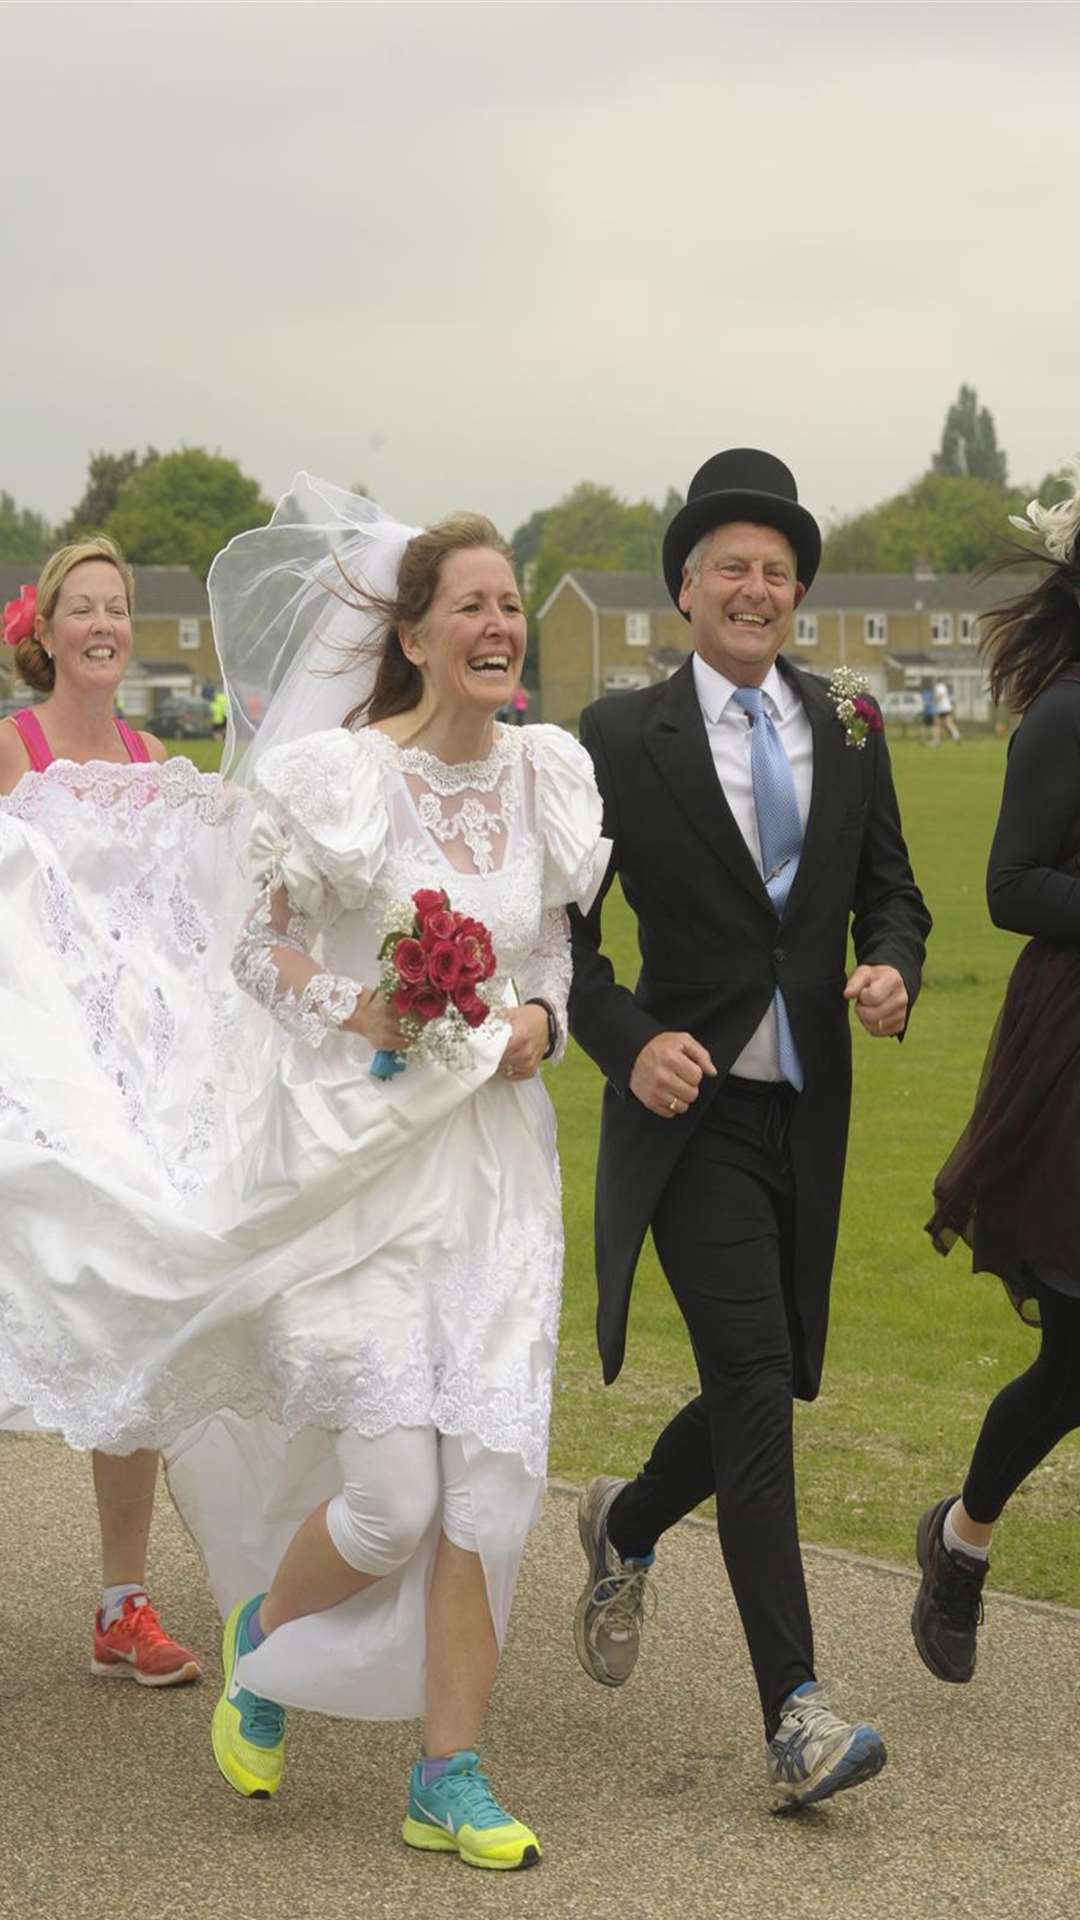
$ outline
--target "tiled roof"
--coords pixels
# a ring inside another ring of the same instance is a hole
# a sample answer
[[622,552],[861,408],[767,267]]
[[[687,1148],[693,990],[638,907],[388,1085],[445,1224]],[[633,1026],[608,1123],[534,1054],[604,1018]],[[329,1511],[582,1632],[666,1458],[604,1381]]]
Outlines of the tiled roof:
[[[816,578],[807,601],[808,611],[842,610],[855,612],[948,611],[983,611],[1031,585],[1030,576],[1001,574],[980,582],[961,574],[944,574],[925,579],[899,573],[822,573]],[[639,572],[574,569],[568,575],[598,609],[604,612],[674,611],[662,577]]]
[[[187,566],[135,566],[135,589],[136,617],[209,617],[209,605],[205,587]],[[17,597],[23,584],[36,579],[38,569],[32,566],[0,565],[0,604]]]

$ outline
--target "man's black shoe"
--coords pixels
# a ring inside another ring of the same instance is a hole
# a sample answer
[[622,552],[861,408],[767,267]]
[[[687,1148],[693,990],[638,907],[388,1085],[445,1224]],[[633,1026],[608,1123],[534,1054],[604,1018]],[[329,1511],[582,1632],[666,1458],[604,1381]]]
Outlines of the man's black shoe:
[[942,1536],[943,1522],[958,1496],[947,1496],[924,1513],[918,1525],[916,1547],[922,1578],[912,1613],[911,1622],[915,1645],[925,1665],[939,1679],[960,1684],[971,1680],[976,1664],[976,1635],[983,1618],[982,1590],[989,1562],[946,1549]]

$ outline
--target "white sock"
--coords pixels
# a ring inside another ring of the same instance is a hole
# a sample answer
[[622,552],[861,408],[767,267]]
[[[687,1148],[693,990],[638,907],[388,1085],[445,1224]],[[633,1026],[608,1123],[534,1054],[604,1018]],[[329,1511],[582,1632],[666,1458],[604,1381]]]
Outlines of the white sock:
[[960,1537],[953,1524],[953,1516],[960,1502],[955,1502],[946,1516],[943,1524],[942,1533],[943,1544],[950,1553],[959,1553],[986,1563],[989,1559],[989,1546],[977,1546]]
[[136,1597],[137,1604],[148,1604],[148,1597],[142,1583],[125,1583],[111,1586],[104,1586],[102,1592],[102,1626],[105,1631],[122,1615],[124,1600],[130,1596]]

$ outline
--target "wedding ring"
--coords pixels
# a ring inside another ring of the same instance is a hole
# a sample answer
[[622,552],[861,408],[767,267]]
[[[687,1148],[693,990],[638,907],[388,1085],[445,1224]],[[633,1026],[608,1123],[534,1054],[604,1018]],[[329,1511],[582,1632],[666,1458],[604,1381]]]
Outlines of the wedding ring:
[[504,1070],[505,1076],[509,1079],[513,1079],[515,1070],[513,1065],[507,1065]]
[[669,1112],[674,1115],[679,1112],[680,1103],[677,1097],[673,1097],[669,1103]]

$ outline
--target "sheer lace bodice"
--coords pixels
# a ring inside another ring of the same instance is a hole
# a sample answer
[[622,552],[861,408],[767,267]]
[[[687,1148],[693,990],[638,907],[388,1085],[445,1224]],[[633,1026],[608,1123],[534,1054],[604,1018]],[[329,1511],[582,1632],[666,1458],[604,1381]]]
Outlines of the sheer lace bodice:
[[500,729],[485,760],[448,766],[423,749],[399,745],[379,730],[315,735],[267,755],[259,775],[261,807],[253,834],[253,860],[264,887],[237,951],[235,969],[238,980],[299,1039],[316,1047],[349,1017],[360,989],[378,983],[378,951],[388,914],[421,887],[445,889],[453,908],[481,919],[492,933],[497,958],[496,999],[506,1002],[540,997],[554,1009],[562,1048],[571,969],[565,903],[600,880],[606,855],[599,837],[599,804],[586,755],[558,728]]

